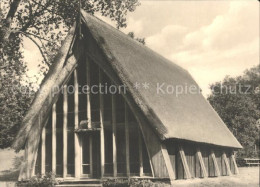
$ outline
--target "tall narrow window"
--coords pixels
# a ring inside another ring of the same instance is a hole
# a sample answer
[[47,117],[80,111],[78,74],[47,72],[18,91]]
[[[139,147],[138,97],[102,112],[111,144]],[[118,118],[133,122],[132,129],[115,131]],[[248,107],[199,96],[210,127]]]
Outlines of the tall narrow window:
[[36,174],[41,174],[41,166],[42,168],[41,163],[41,155],[42,157],[41,152],[41,147],[42,143],[41,142],[43,141],[40,140],[38,148],[37,156],[36,160],[35,169],[35,174],[38,175]]
[[81,141],[82,145],[82,174],[85,175],[90,175],[90,157],[91,155],[89,154],[93,151],[89,150],[92,148],[89,143],[89,135],[87,134],[83,134],[82,137]]
[[[45,166],[45,172],[51,172],[52,170],[52,115],[49,115],[49,117],[48,121],[46,125],[46,140],[45,144],[46,144],[45,154],[46,158],[45,163],[46,161]],[[50,114],[52,113],[51,111]]]
[[[80,60],[77,69],[78,75],[79,93],[79,120],[80,124],[82,124],[82,120],[87,120],[87,86],[86,63],[85,58],[84,56],[83,60]],[[86,128],[86,125],[84,125],[83,128]],[[80,128],[82,128],[81,126]]]
[[117,137],[116,135],[117,157],[117,170],[118,174],[125,175],[126,175],[126,160],[125,133],[125,104],[123,96],[120,94],[116,94],[116,127],[117,133],[116,131]]
[[56,104],[56,120],[57,118],[56,127],[56,147],[56,175],[58,176],[62,176],[63,172],[63,136],[63,96],[64,95],[60,94],[59,98]]
[[139,159],[138,138],[138,125],[136,120],[132,112],[132,111],[129,110],[129,148],[130,158],[129,156],[130,162],[130,171],[131,175],[138,176],[139,176],[139,168],[140,170],[139,163]]
[[105,175],[112,176],[113,172],[113,165],[112,140],[112,108],[111,95],[108,91],[107,93],[107,88],[109,88],[111,84],[111,83],[107,75],[105,74],[103,74],[103,86],[102,92],[104,92],[103,96],[104,100],[104,130],[105,148],[105,166],[104,164],[105,170]]
[[142,148],[143,154],[142,152],[143,160],[143,169],[144,175],[149,176],[152,174],[151,170],[150,161],[147,150],[146,146],[142,137]]
[[112,130],[111,126],[105,126],[105,130],[104,134],[105,138],[105,174],[109,176],[113,174],[113,162],[112,145]]
[[89,64],[90,66],[90,78],[91,96],[91,116],[92,122],[98,122],[100,121],[99,104],[99,68],[97,64],[92,61],[91,60]]
[[67,85],[68,104],[68,122],[67,127],[68,125],[67,138],[67,146],[68,144],[67,153],[67,172],[68,176],[73,176],[75,173],[75,169],[74,171],[75,165],[74,167],[75,163],[74,138],[74,90],[73,92],[74,86],[74,78],[72,75]]

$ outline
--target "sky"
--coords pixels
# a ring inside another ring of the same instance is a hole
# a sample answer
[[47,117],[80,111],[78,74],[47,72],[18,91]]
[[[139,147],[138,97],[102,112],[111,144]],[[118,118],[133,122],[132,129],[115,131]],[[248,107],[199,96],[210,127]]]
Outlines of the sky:
[[[188,70],[192,76],[202,89],[202,92],[205,97],[210,93],[209,85],[215,82],[223,80],[226,75],[235,76],[241,75],[247,69],[259,64],[259,2],[253,0],[213,1],[215,0],[185,1],[160,1],[140,0],[141,4],[135,11],[128,14],[127,19],[127,28],[121,30],[126,33],[133,31],[137,37],[145,38],[146,42],[146,46],[182,67]],[[28,63],[29,75],[32,76],[38,72],[37,65],[41,59],[41,55],[36,47],[27,39],[24,45],[24,51],[25,59]],[[111,25],[116,26],[109,19],[96,15]]]

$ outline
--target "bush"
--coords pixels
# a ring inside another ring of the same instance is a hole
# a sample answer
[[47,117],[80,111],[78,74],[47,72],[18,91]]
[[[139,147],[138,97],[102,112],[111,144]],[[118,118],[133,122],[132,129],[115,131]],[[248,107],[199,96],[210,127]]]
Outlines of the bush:
[[104,181],[103,182],[103,186],[106,187],[125,187],[129,186],[129,184],[130,180],[128,179],[109,179]]
[[137,179],[131,179],[130,181],[130,185],[128,186],[135,187],[147,187],[156,186],[158,183],[153,182],[150,180],[141,179],[143,180]]
[[105,181],[103,181],[103,186],[106,187],[163,187],[168,186],[170,185],[162,182],[154,182],[150,180],[146,179],[109,179]]
[[51,172],[50,172],[43,175],[37,175],[33,177],[29,180],[25,181],[21,181],[17,182],[17,187],[52,187],[59,183],[58,182],[55,178],[55,174],[54,174]]

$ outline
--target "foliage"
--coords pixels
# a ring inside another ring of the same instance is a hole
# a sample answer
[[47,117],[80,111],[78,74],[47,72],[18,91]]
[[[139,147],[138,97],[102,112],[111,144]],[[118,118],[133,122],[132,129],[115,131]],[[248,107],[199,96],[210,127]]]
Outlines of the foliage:
[[125,187],[129,186],[129,178],[128,180],[126,179],[108,179],[104,181],[103,182],[103,186],[106,187],[113,187],[111,186],[116,187]]
[[22,54],[19,49],[21,44],[21,39],[14,35],[10,38],[10,42],[6,43],[5,47],[0,49],[0,112],[0,148],[4,148],[9,147],[15,135],[25,112],[28,108],[30,104],[32,97],[34,93],[30,87],[33,83],[28,84],[28,79],[24,78],[26,70],[26,65],[21,61],[22,57]]
[[31,178],[29,179],[31,180],[25,181],[21,181],[17,182],[17,186],[20,187],[52,187],[59,183],[58,182],[55,178],[55,175],[53,173],[49,172],[44,175],[37,175]]
[[259,151],[255,150],[255,145],[258,144],[259,146],[259,130],[257,127],[257,120],[260,119],[260,94],[259,90],[260,86],[260,65],[259,65],[244,72],[245,73],[241,76],[233,78],[231,77],[227,77],[221,82],[217,82],[211,85],[212,94],[207,98],[211,104],[218,113],[222,119],[244,148],[238,152],[238,157],[256,157],[259,155]]
[[[69,29],[78,18],[79,12],[79,0],[21,0],[18,8],[11,25],[12,33],[11,35],[18,35],[18,37],[28,37],[36,42],[41,50],[44,57],[44,64],[41,68],[45,74],[52,59],[55,55],[61,44]],[[81,5],[80,7],[90,14],[100,14],[109,18],[117,24],[117,28],[126,27],[126,16],[128,12],[132,12],[139,5],[138,0],[99,0],[95,1],[81,0]],[[9,10],[13,3],[8,0],[4,0],[0,3],[4,10]],[[1,18],[4,20],[2,26],[5,26],[6,21],[2,18],[10,12],[4,11],[3,10]],[[0,29],[0,33],[5,31]]]
[[144,46],[145,44],[145,38],[141,38],[135,37],[135,36],[134,32],[129,32],[128,35],[129,36],[133,39],[134,39],[143,44]]
[[[0,5],[0,92],[0,148],[9,147],[18,129],[22,119],[30,104],[34,95],[33,89],[39,77],[46,74],[51,63],[68,31],[72,26],[74,22],[78,19],[79,7],[79,0],[1,0]],[[126,16],[128,12],[132,12],[139,4],[138,0],[99,0],[95,1],[81,0],[81,8],[91,14],[100,14],[109,18],[116,23],[118,28],[126,27]],[[26,77],[27,67],[21,50],[23,41],[26,37],[32,40],[39,49],[43,57],[43,61],[40,65],[40,74],[34,77],[34,82]],[[5,40],[6,33],[8,33],[8,40]]]
[[146,179],[131,179],[129,185],[131,187],[165,187],[170,186],[169,184],[162,182],[154,182],[150,180]]
[[154,182],[150,180],[146,179],[138,179],[130,178],[128,179],[110,179],[103,181],[103,186],[106,187],[149,187],[154,186],[161,187],[170,186],[169,184],[161,182]]

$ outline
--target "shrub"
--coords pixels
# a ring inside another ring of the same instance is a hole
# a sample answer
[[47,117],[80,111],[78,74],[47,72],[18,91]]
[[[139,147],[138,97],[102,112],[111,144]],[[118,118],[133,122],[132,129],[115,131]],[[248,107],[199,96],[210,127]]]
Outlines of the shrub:
[[20,187],[52,187],[59,183],[58,182],[55,178],[55,174],[54,174],[51,172],[50,172],[43,175],[37,175],[31,178],[30,179],[30,180],[25,181],[21,181],[17,182],[17,186]]
[[168,186],[170,185],[162,182],[154,182],[150,180],[146,179],[109,179],[105,181],[103,181],[103,186],[106,187],[163,187]]
[[137,179],[131,179],[130,181],[130,185],[128,186],[133,187],[147,187],[156,186],[156,183],[151,181],[152,180],[142,179],[143,180]]
[[130,180],[128,179],[110,179],[103,181],[103,186],[106,187],[128,187],[129,185]]

